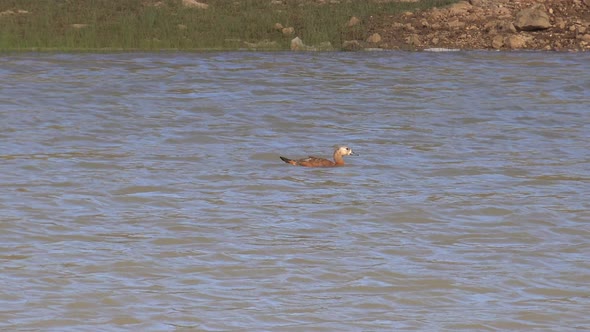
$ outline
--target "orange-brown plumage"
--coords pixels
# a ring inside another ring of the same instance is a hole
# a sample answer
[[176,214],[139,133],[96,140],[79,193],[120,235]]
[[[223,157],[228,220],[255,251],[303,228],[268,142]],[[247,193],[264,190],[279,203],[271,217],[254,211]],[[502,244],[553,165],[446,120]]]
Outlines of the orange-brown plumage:
[[344,165],[343,156],[348,155],[357,155],[349,147],[341,146],[336,148],[333,154],[334,161],[328,160],[328,159],[310,156],[306,158],[295,160],[284,157],[280,157],[283,161],[292,165],[298,166],[311,167],[329,167],[340,166]]

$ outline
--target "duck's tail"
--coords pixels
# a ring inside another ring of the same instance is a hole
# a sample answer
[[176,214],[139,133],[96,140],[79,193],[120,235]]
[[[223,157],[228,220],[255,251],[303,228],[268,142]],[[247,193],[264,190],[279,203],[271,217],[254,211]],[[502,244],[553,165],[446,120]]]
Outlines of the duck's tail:
[[284,161],[286,163],[288,163],[292,165],[297,165],[296,162],[296,161],[290,159],[285,157],[280,156],[280,159]]

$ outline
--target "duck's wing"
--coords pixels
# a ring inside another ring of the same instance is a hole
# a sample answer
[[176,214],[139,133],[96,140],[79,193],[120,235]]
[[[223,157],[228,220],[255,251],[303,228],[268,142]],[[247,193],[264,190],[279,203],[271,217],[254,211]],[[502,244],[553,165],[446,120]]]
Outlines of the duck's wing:
[[335,164],[334,162],[324,158],[315,157],[313,156],[309,156],[309,157],[302,159],[298,160],[298,165],[309,167],[323,167],[334,166]]

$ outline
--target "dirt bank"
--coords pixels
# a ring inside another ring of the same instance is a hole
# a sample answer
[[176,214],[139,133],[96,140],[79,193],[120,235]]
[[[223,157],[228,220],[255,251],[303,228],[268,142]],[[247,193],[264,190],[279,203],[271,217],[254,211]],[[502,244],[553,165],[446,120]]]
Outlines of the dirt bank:
[[363,24],[366,28],[367,39],[350,41],[344,44],[345,48],[353,49],[366,48],[401,49],[414,49],[418,50],[435,48],[462,49],[515,50],[519,49],[569,51],[590,51],[590,0],[472,0],[459,2],[447,8],[437,8],[413,13],[409,12],[393,16],[376,16],[365,18]]

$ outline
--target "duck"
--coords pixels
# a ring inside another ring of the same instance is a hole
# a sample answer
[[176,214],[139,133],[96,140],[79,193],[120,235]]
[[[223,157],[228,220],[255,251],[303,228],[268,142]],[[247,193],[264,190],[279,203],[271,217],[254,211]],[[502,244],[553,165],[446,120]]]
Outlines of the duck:
[[337,146],[334,151],[333,155],[334,161],[328,159],[311,156],[301,159],[296,160],[280,156],[280,159],[287,163],[295,166],[314,167],[330,167],[341,166],[345,164],[344,161],[343,156],[347,156],[350,155],[354,156],[358,155],[348,146]]

